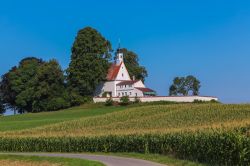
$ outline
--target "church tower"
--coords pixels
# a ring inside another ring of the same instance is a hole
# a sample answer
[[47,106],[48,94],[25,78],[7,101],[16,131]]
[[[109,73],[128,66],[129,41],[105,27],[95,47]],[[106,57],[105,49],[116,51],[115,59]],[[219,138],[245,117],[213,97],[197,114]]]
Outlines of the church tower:
[[123,54],[120,49],[121,48],[118,48],[116,53],[115,60],[116,65],[120,65],[123,61],[123,57],[124,59]]

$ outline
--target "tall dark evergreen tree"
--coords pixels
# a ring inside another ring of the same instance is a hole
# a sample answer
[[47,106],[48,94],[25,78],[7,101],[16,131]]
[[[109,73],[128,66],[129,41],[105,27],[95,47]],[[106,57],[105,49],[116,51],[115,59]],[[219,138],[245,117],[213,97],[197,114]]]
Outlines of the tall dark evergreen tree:
[[139,58],[137,54],[133,52],[126,49],[127,48],[123,48],[119,50],[124,54],[124,62],[127,68],[130,75],[131,76],[135,76],[136,79],[141,80],[144,82],[146,77],[148,76],[148,74],[146,68],[142,66],[140,66],[139,62]]
[[78,94],[82,96],[89,96],[93,95],[97,85],[106,78],[106,76],[109,66],[109,61],[111,57],[111,50],[112,48],[110,42],[103,37],[98,31],[90,27],[86,27],[78,32],[77,36],[75,40],[72,48],[71,61],[68,69],[67,70],[68,78],[67,76],[68,85],[71,91]]

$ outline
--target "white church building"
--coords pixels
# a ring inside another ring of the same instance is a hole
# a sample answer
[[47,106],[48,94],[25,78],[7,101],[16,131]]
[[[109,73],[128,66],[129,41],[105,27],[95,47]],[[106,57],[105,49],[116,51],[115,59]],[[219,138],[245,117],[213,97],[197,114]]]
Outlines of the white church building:
[[156,92],[153,90],[149,88],[147,88],[141,80],[135,80],[133,76],[132,75],[132,80],[125,65],[123,59],[123,53],[119,52],[119,48],[116,54],[114,63],[111,66],[108,71],[108,73],[106,77],[106,81],[100,84],[97,88],[95,92],[94,97],[93,99],[95,103],[101,102],[105,102],[108,98],[112,98],[115,101],[119,102],[121,97],[124,96],[128,96],[130,100],[130,101],[134,101],[137,96],[139,98],[141,102],[151,102],[160,101],[183,102],[193,102],[197,100],[200,101],[209,101],[214,100],[218,101],[218,98],[209,96],[156,96]]
[[114,63],[111,66],[108,71],[107,77],[106,78],[106,82],[101,83],[97,88],[95,94],[96,97],[123,97],[121,96],[136,97],[154,96],[156,95],[155,91],[149,88],[147,88],[141,80],[135,80],[134,76],[130,76],[126,67],[123,60],[123,53],[119,52],[119,48],[116,54]]

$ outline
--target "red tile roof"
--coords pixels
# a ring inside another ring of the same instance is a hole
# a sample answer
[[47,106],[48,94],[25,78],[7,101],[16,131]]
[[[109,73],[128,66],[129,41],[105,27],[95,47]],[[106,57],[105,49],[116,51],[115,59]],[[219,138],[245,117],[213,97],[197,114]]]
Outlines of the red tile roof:
[[156,92],[154,90],[147,88],[135,87],[137,89],[143,92]]
[[123,85],[131,85],[139,81],[140,80],[129,80],[127,81],[123,81],[117,84],[118,86]]
[[108,71],[108,73],[106,79],[109,81],[115,80],[117,76],[119,71],[122,64],[122,62],[120,65],[112,64]]

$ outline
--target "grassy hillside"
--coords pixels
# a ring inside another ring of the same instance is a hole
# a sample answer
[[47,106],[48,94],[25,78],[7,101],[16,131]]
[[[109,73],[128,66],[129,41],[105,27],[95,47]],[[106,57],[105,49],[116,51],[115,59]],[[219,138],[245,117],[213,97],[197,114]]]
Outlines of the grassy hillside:
[[[249,135],[250,123],[250,105],[236,105],[214,104],[210,103],[208,104],[188,104],[148,105],[134,105],[127,107],[108,107],[92,105],[85,107],[79,107],[57,112],[50,113],[30,114],[8,117],[0,117],[0,151],[17,151],[70,152],[132,152],[147,153],[168,154],[182,159],[186,159],[208,163],[215,165],[250,165],[250,139]],[[8,124],[11,126],[3,126]]]
[[[70,110],[66,110],[61,112],[47,113],[43,113],[35,115],[31,114],[15,117],[5,118],[0,122],[6,125],[1,125],[0,130],[5,132],[0,132],[1,136],[48,136],[96,136],[113,134],[112,135],[136,134],[151,133],[164,133],[184,131],[190,131],[214,129],[232,129],[242,127],[247,127],[250,123],[250,105],[233,105],[211,104],[177,104],[173,105],[158,105],[150,106],[132,107],[124,109],[124,107],[108,107],[88,109],[75,108]],[[14,126],[11,130],[16,129],[24,129],[28,127],[30,128],[28,130],[10,131],[7,130]],[[13,123],[12,126],[4,126]],[[123,110],[121,111],[114,111],[115,110]],[[32,124],[32,126],[27,126],[27,125]]]
[[84,117],[89,117],[106,114],[107,113],[116,112],[121,110],[125,108],[119,107],[105,107],[102,105],[93,105],[89,104],[91,105],[86,105],[78,107],[74,107],[69,109],[53,112],[34,113],[30,113],[26,114],[12,116],[0,117],[0,132],[3,131],[8,131],[17,130],[28,129],[46,125],[73,120],[78,119]]

